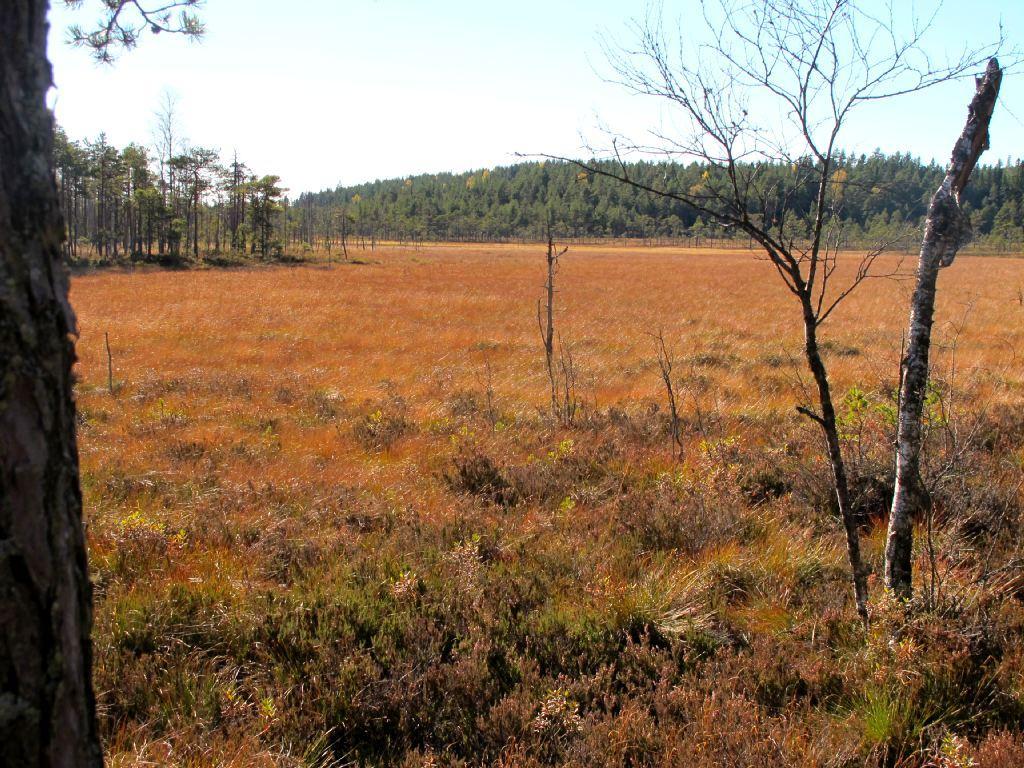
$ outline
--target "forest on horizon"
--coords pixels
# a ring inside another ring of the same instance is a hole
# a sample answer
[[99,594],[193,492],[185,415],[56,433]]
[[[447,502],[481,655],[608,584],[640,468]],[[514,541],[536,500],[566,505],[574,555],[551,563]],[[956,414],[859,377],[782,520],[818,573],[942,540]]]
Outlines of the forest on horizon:
[[[72,262],[134,260],[182,261],[226,254],[246,254],[266,259],[313,250],[331,252],[383,241],[541,241],[549,230],[560,239],[601,239],[684,240],[694,246],[736,236],[683,203],[583,170],[571,163],[534,161],[457,173],[442,172],[375,181],[289,197],[278,175],[258,175],[236,156],[225,162],[217,150],[168,144],[154,150],[135,143],[119,149],[102,136],[93,141],[75,141],[58,129],[55,160],[67,233],[67,256]],[[945,172],[937,162],[925,163],[908,153],[875,154],[838,156],[832,181],[842,226],[842,246],[916,246],[929,200]],[[1024,242],[1024,161],[1002,161],[979,167],[963,201],[974,231],[975,247],[990,251],[1020,251]],[[798,166],[764,165],[780,201],[765,200],[752,214],[770,220],[784,209],[787,234],[798,240],[809,232],[815,189],[803,182]],[[623,166],[632,179],[652,188],[689,192],[714,187],[718,179],[704,165],[639,161]],[[616,172],[620,166],[610,161],[589,161],[591,167]]]

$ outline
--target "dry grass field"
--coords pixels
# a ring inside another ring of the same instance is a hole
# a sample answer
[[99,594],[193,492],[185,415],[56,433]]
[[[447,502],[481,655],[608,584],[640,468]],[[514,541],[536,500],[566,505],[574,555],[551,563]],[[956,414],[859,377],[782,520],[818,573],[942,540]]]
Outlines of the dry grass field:
[[[888,606],[873,575],[874,627],[867,636],[857,626],[818,433],[793,408],[805,400],[797,307],[769,265],[747,252],[582,246],[562,257],[555,321],[578,366],[582,410],[574,425],[559,425],[546,413],[547,384],[536,314],[544,279],[543,247],[438,246],[358,252],[366,263],[224,270],[104,272],[76,276],[71,294],[79,319],[79,435],[95,608],[96,679],[103,732],[112,766],[174,765],[835,766],[1007,766],[1024,764],[1024,570],[1019,535],[1024,428],[1024,260],[962,256],[941,278],[926,466],[936,502],[929,549],[926,520],[919,534],[920,599],[906,612]],[[869,281],[823,329],[870,562],[879,574],[891,460],[892,409],[910,282]],[[673,355],[683,420],[685,455],[672,448],[653,334],[661,330]],[[112,350],[114,392],[109,392],[104,333]]]

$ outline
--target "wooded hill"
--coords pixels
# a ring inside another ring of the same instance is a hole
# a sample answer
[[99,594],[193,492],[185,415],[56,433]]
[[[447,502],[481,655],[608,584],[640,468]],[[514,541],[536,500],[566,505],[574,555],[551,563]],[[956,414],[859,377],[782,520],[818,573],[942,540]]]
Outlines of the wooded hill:
[[[550,218],[555,233],[564,238],[688,238],[729,235],[686,205],[564,163],[528,163],[458,174],[432,174],[380,181],[300,196],[292,206],[306,232],[326,233],[326,220],[346,218],[357,232],[386,239],[463,240],[542,239]],[[909,231],[917,239],[929,200],[944,176],[940,165],[923,163],[908,154],[876,155],[841,158],[834,179],[846,241],[853,243],[900,239]],[[966,209],[970,212],[977,240],[992,248],[1020,250],[1024,236],[1024,163],[999,164],[978,169],[967,192]],[[801,235],[814,202],[815,188],[799,185],[800,173],[797,167],[776,165],[764,167],[760,186],[775,193],[756,214],[772,217],[783,207],[801,217],[786,224],[795,238]],[[715,180],[703,165],[641,162],[625,165],[628,177],[644,186],[670,191],[715,187]],[[618,164],[590,162],[592,166],[619,174]]]
[[[66,254],[70,262],[135,260],[177,262],[224,254],[244,254],[266,260],[307,250],[343,251],[380,241],[489,241],[542,239],[549,224],[558,239],[630,238],[688,240],[694,245],[732,235],[685,205],[562,162],[530,162],[474,172],[429,174],[302,194],[289,201],[278,176],[254,174],[237,156],[225,163],[214,149],[190,148],[167,154],[134,144],[119,150],[104,138],[78,143],[58,130],[55,152],[67,238]],[[841,243],[852,246],[885,242],[913,247],[930,197],[942,179],[942,168],[905,154],[840,157],[830,196],[842,222]],[[979,167],[967,191],[965,207],[971,216],[977,245],[991,250],[1024,251],[1024,162]],[[758,169],[759,205],[750,213],[782,225],[788,238],[802,238],[816,194],[798,165],[775,165]],[[653,189],[715,195],[720,180],[703,166],[638,162],[624,166],[629,178]],[[590,165],[617,174],[623,169],[612,163]]]

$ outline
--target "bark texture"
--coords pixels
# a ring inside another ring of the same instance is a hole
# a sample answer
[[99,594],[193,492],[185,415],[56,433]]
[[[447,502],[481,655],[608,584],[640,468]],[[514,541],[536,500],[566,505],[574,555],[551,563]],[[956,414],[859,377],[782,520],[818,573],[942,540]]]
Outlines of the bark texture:
[[970,222],[961,209],[959,197],[968,182],[979,157],[989,146],[989,126],[1000,88],[1002,72],[996,59],[991,59],[983,77],[978,80],[965,127],[954,148],[945,178],[930,202],[919,260],[916,286],[912,299],[908,345],[904,362],[897,436],[895,492],[889,520],[885,557],[885,586],[903,599],[912,595],[913,519],[931,503],[920,474],[923,410],[929,375],[929,355],[938,275],[941,268],[951,265],[957,253],[971,238]]
[[82,525],[72,381],[74,317],[67,302],[68,284],[61,257],[63,230],[52,166],[53,121],[44,101],[52,78],[46,55],[48,0],[3,0],[0,4],[0,683],[0,766],[91,768],[102,765],[91,680],[91,599]]

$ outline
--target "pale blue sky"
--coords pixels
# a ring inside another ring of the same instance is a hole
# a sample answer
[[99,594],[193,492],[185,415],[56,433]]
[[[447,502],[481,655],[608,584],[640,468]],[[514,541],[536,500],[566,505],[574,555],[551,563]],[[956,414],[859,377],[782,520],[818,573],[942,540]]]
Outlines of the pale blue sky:
[[[599,35],[623,36],[627,20],[644,12],[645,0],[523,0],[499,3],[492,0],[208,0],[203,11],[208,33],[198,45],[168,36],[150,37],[111,67],[93,64],[87,52],[63,44],[66,27],[76,21],[86,25],[100,2],[89,0],[75,13],[54,0],[50,49],[57,86],[54,101],[59,121],[73,137],[93,137],[104,130],[115,143],[151,143],[153,114],[165,89],[177,94],[184,133],[194,145],[211,146],[229,155],[234,148],[256,172],[280,174],[292,192],[423,172],[468,169],[516,162],[515,152],[583,155],[581,135],[600,145],[599,123],[636,136],[661,119],[660,105],[601,80],[607,72]],[[854,151],[899,150],[944,160],[961,125],[971,88],[962,81],[862,112],[845,135],[844,146]],[[948,0],[928,48],[939,52],[995,37],[1001,18],[1012,44],[1024,39],[1024,0]],[[985,161],[1024,154],[1024,96],[1019,75],[1004,81],[1003,99],[993,125],[993,147]],[[666,0],[667,13],[687,19],[697,0]]]

